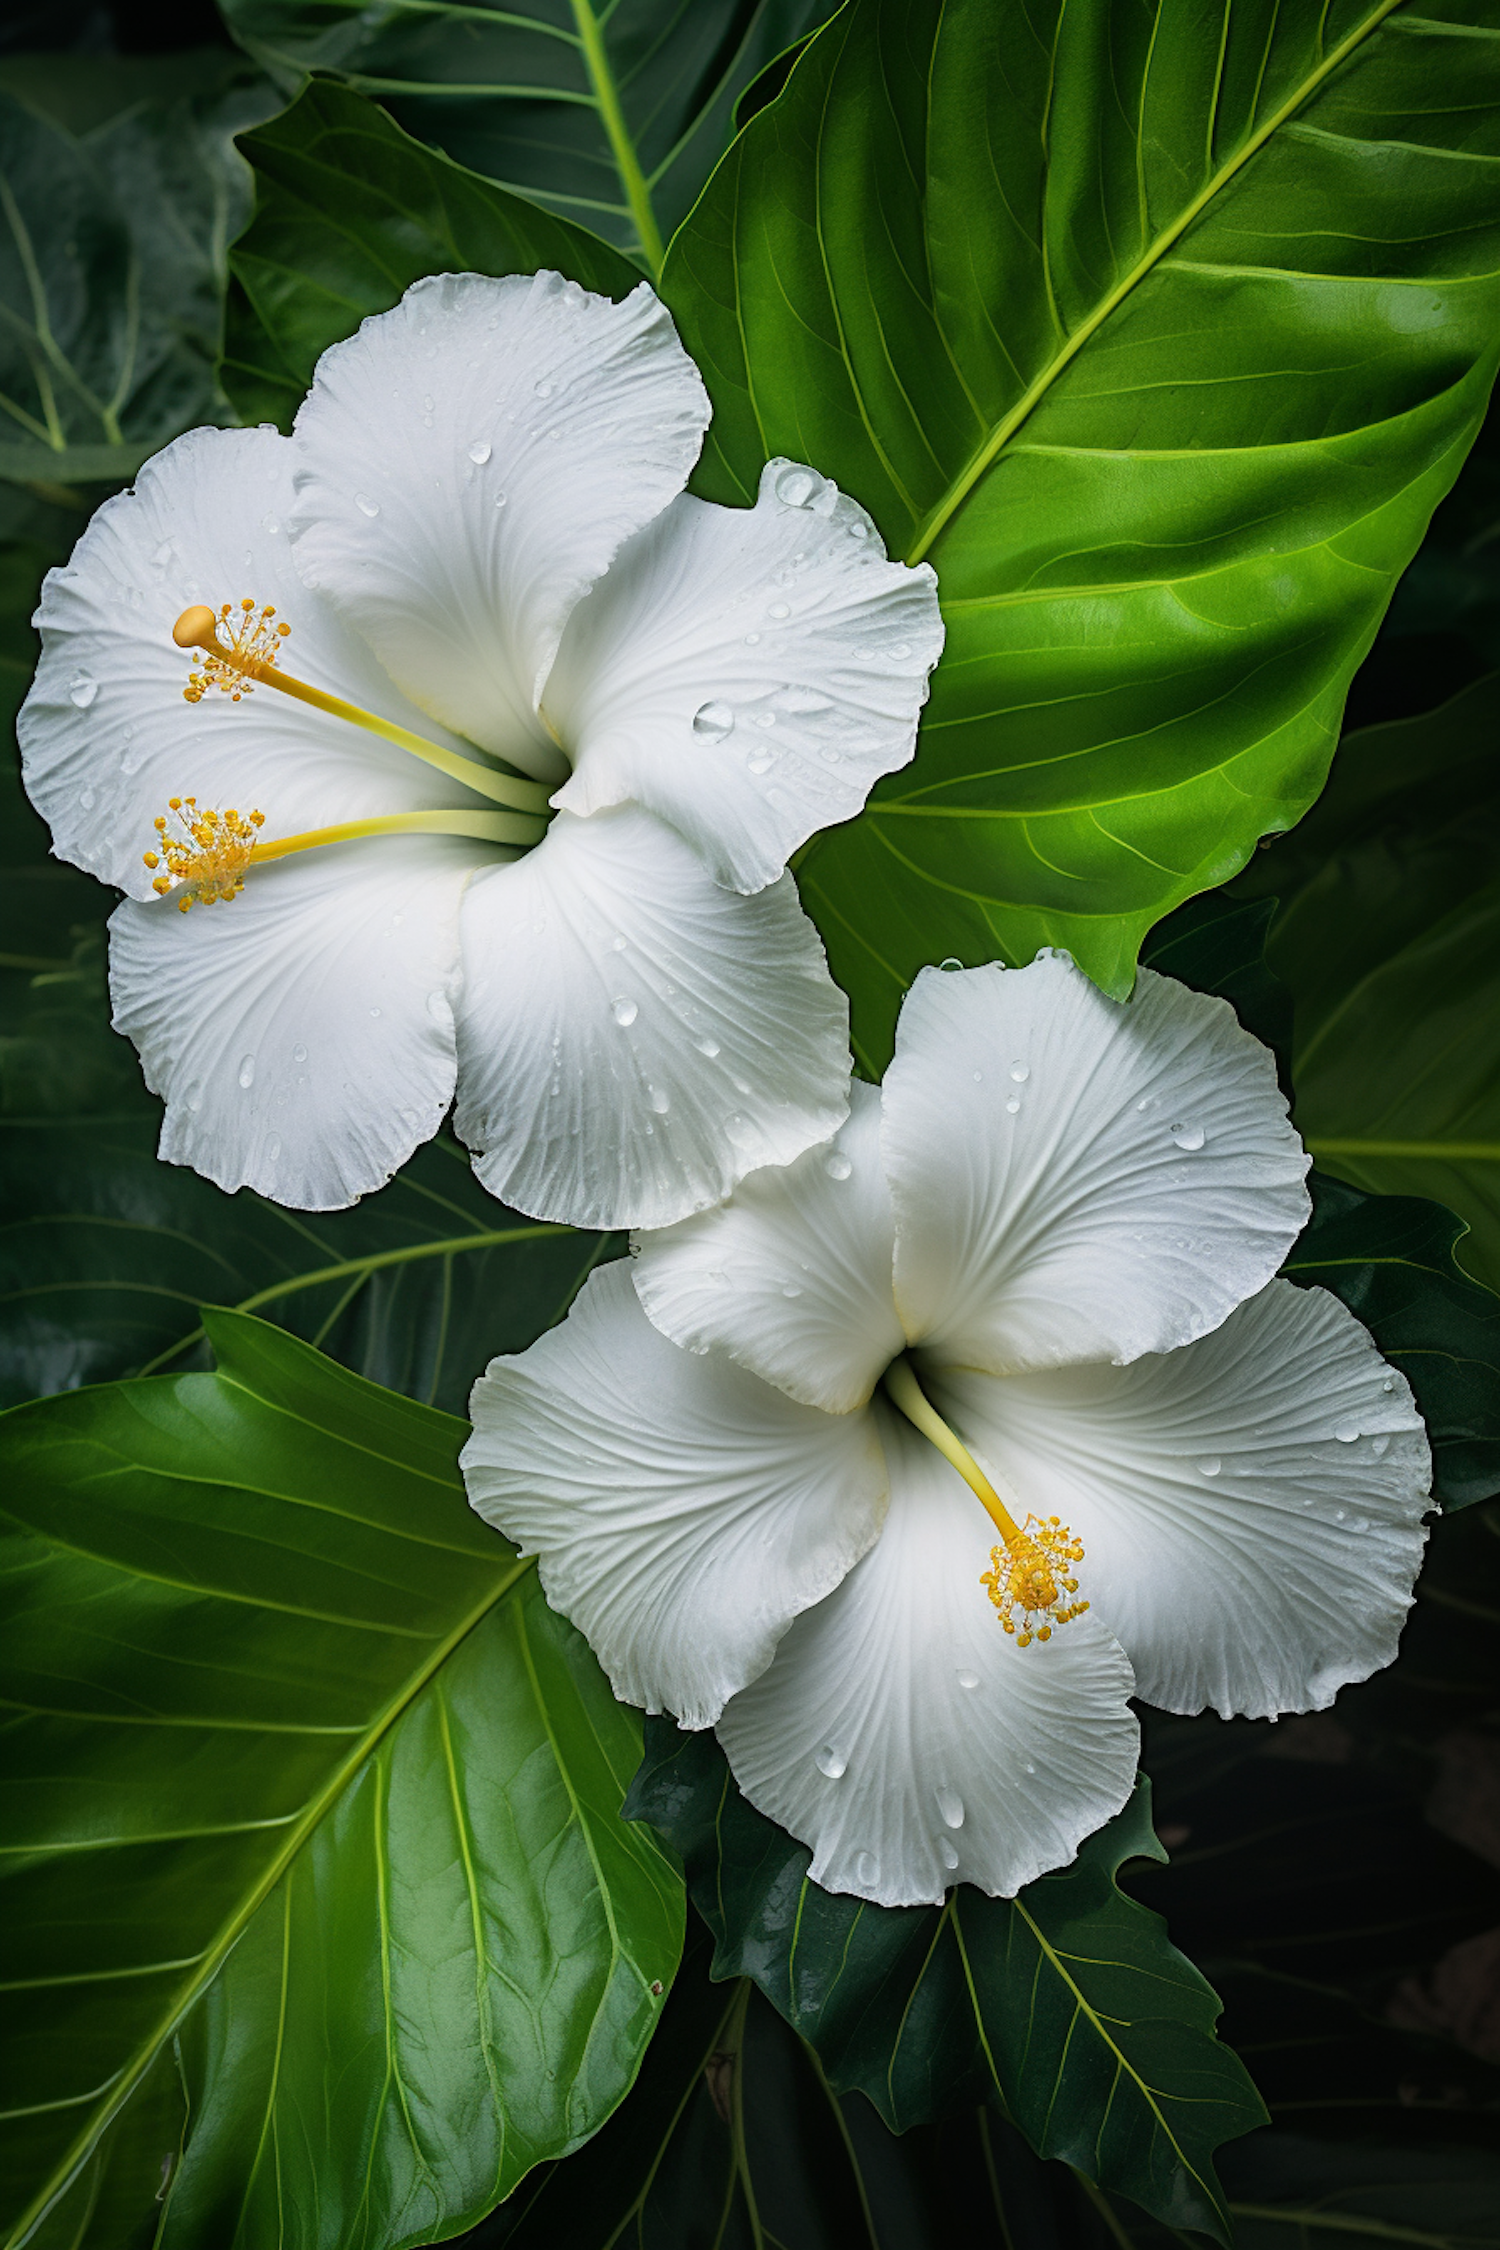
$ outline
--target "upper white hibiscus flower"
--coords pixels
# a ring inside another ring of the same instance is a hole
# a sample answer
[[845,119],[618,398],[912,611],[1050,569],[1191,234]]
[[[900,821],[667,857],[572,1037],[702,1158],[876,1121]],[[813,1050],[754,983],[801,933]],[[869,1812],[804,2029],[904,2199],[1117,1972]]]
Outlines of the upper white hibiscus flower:
[[1222,1003],[1145,972],[1130,1004],[1110,1003],[1064,957],[1042,956],[1026,971],[923,972],[907,999],[883,1090],[856,1085],[853,1114],[831,1145],[746,1180],[725,1207],[640,1239],[638,1259],[595,1274],[564,1325],[480,1379],[464,1465],[474,1506],[539,1559],[548,1597],[588,1635],[622,1698],[716,1729],[747,1797],[812,1847],[814,1879],[883,1904],[935,1901],[958,1878],[1002,1896],[1068,1859],[1129,1794],[1138,1755],[1131,1692],[1172,1710],[1258,1716],[1313,1709],[1393,1657],[1424,1543],[1429,1448],[1408,1387],[1334,1297],[1271,1278],[1307,1216],[1304,1155],[1277,1089],[1272,1059]]
[[750,1168],[785,1162],[835,1129],[847,1112],[846,1014],[784,863],[812,832],[856,813],[875,778],[907,761],[941,634],[932,573],[890,564],[867,515],[809,468],[772,462],[753,510],[710,506],[683,493],[710,414],[700,378],[647,285],[618,305],[545,275],[430,279],[323,358],[290,440],[269,430],[192,432],[100,511],[41,599],[44,656],[20,723],[27,786],[62,855],[130,894],[110,923],[114,1014],[167,1103],[161,1155],[299,1207],[338,1208],[383,1183],[452,1103],[484,1184],[528,1213],[585,1224],[664,1223],[718,1199]]

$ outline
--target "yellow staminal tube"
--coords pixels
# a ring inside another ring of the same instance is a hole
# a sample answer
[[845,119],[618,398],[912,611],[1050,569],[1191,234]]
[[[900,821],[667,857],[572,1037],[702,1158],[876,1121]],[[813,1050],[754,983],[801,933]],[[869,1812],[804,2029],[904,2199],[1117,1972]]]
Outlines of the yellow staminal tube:
[[[278,666],[279,638],[286,629],[266,630],[252,617],[253,603],[239,604],[244,617],[238,629],[229,622],[236,614],[231,606],[217,612],[204,603],[184,609],[173,627],[173,640],[180,649],[202,651],[208,659],[206,676],[194,675],[187,699],[199,701],[206,685],[225,683],[214,677],[216,670],[242,679],[249,688],[270,687],[328,715],[357,726],[414,755],[477,794],[520,813],[546,819],[549,789],[536,781],[500,774],[349,702],[288,675]],[[220,631],[223,623],[235,637],[226,641]],[[265,846],[257,846],[257,857],[271,856]],[[260,617],[271,620],[275,611],[263,610]]]

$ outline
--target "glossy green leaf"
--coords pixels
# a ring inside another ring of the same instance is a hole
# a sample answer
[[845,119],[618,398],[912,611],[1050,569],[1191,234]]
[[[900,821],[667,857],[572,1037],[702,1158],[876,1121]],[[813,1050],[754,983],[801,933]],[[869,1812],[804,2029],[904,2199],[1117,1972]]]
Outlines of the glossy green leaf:
[[[1464,1236],[1463,1222],[1439,1204],[1404,1196],[1369,1194],[1316,1172],[1312,1175],[1313,1217],[1281,1269],[1292,1281],[1329,1288],[1369,1328],[1382,1353],[1407,1374],[1433,1443],[1435,1497],[1446,1509],[1465,1506],[1500,1492],[1500,1300],[1461,1270],[1454,1253]],[[1286,1077],[1292,1021],[1287,992],[1267,958],[1267,932],[1274,926],[1275,900],[1236,901],[1217,897],[1189,903],[1151,936],[1142,956],[1150,965],[1231,1001],[1245,1026],[1277,1052]]]
[[1450,0],[1438,11],[1381,0],[1123,8],[1109,0],[998,7],[989,0],[855,0],[811,41],[782,94],[737,141],[671,249],[663,286],[717,410],[697,489],[743,502],[768,454],[809,460],[870,507],[893,553],[937,567],[949,632],[914,767],[879,786],[864,817],[813,845],[799,879],[852,1003],[862,1058],[879,1072],[905,982],[934,957],[1027,959],[1040,941],[1064,943],[1111,993],[1128,992],[1140,937],[1166,909],[1234,873],[1261,834],[1293,823],[1321,786],[1350,675],[1481,418],[1500,335],[1500,33],[1493,0]]
[[126,480],[151,452],[191,423],[222,419],[222,401],[214,378],[227,243],[248,215],[249,182],[231,136],[272,107],[271,89],[259,79],[210,94],[134,104],[78,140],[11,95],[0,98],[0,479],[56,486]]
[[1281,897],[1269,957],[1295,999],[1294,1071],[1297,1121],[1322,1165],[1367,1190],[1432,1196],[1457,1211],[1473,1231],[1458,1255],[1482,1279],[1500,1289],[1500,784],[1494,749],[1500,734],[1500,675],[1491,675],[1436,712],[1346,737],[1327,788],[1305,825],[1246,870],[1243,888]]
[[543,1601],[531,1568],[468,1511],[454,1462],[464,1425],[369,1385],[263,1322],[210,1313],[219,1372],[110,1386],[17,1409],[0,1428],[7,1521],[5,1947],[10,2085],[0,2150],[7,2243],[59,2196],[175,2031],[188,2103],[188,2137],[164,2207],[162,2249],[404,2250],[471,2224],[537,2162],[572,2149],[599,2125],[629,2086],[681,1948],[681,1886],[666,1855],[617,1814],[639,1741],[639,1718],[615,1702],[584,1643]]
[[382,110],[348,89],[315,80],[288,110],[240,142],[255,175],[256,215],[231,252],[222,380],[243,421],[271,420],[287,430],[324,348],[354,332],[363,318],[391,307],[414,280],[431,273],[471,271],[499,274],[557,269],[591,289],[619,298],[640,282],[640,272],[624,255],[589,232],[493,184],[408,137]]
[[1068,1867],[1029,1886],[1013,1901],[993,1900],[961,1884],[940,1908],[880,1909],[809,1882],[810,1853],[740,1796],[715,1738],[648,1719],[645,1758],[626,1803],[627,1815],[652,1822],[684,1859],[692,1900],[716,1936],[715,1976],[750,1975],[819,2056],[833,2088],[862,2090],[897,2130],[977,2099],[996,2098],[1040,2155],[1063,2158],[1104,2188],[1124,2193],[1160,2216],[1228,2239],[1212,2154],[1219,2143],[1261,2123],[1264,2113],[1242,2063],[1213,2037],[1220,2004],[1210,1986],[1168,1940],[1164,1923],[1117,1888],[1116,1874],[1127,1858],[1164,1856],[1151,1830],[1147,1785]]
[[302,73],[317,70],[383,102],[410,133],[529,199],[593,229],[657,273],[666,242],[695,199],[731,135],[735,102],[767,64],[829,14],[838,0],[617,0],[510,0],[357,8],[345,0],[223,0],[226,23],[243,45],[295,89]]

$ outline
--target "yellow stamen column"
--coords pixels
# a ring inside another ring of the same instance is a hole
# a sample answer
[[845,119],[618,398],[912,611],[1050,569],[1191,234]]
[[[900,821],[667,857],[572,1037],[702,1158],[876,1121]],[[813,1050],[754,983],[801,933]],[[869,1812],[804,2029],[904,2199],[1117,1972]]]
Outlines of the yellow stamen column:
[[1070,1567],[1083,1559],[1083,1545],[1056,1516],[1043,1520],[1029,1513],[1024,1526],[1017,1523],[966,1447],[929,1402],[905,1354],[888,1367],[882,1386],[893,1405],[932,1443],[975,1493],[999,1532],[1003,1543],[991,1551],[992,1570],[981,1578],[1006,1632],[1015,1636],[1020,1647],[1050,1639],[1052,1630],[1088,1610],[1087,1601],[1064,1602],[1063,1596],[1077,1594],[1078,1582]]

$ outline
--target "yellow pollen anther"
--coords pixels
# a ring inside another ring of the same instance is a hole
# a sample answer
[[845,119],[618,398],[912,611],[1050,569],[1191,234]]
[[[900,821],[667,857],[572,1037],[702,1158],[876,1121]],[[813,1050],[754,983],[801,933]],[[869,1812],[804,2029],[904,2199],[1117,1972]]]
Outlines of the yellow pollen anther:
[[1079,1581],[1070,1567],[1084,1558],[1084,1546],[1056,1514],[1042,1520],[1031,1514],[1019,1525],[966,1447],[928,1401],[905,1354],[888,1367],[882,1385],[892,1402],[959,1472],[984,1507],[1004,1541],[991,1550],[991,1570],[980,1577],[1005,1630],[1021,1648],[1051,1639],[1052,1631],[1087,1611],[1089,1602],[1064,1599],[1078,1593]]
[[257,810],[244,817],[233,807],[225,812],[199,808],[195,797],[169,799],[175,819],[175,832],[163,816],[154,822],[162,848],[143,853],[144,864],[153,870],[165,863],[165,872],[155,875],[152,888],[161,897],[180,889],[179,910],[187,912],[196,899],[204,903],[230,900],[244,888],[244,872],[249,863],[265,816]]
[[991,1571],[980,1578],[1007,1634],[1014,1635],[1022,1648],[1033,1640],[1048,1641],[1055,1626],[1060,1626],[1089,1609],[1086,1601],[1067,1601],[1065,1597],[1078,1591],[1078,1581],[1069,1568],[1084,1558],[1083,1544],[1056,1515],[1043,1520],[1030,1513],[1015,1537],[991,1550]]
[[274,605],[262,605],[258,611],[253,599],[245,596],[238,605],[223,604],[217,614],[206,605],[194,605],[179,616],[172,633],[178,647],[202,649],[206,658],[201,668],[191,673],[183,697],[196,705],[214,687],[237,702],[252,693],[255,685],[278,661],[281,642],[290,634],[290,626],[277,620]]

